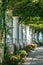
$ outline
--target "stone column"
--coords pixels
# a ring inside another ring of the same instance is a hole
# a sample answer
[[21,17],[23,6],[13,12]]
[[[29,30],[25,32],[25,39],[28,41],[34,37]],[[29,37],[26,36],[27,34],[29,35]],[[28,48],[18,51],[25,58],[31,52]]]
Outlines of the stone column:
[[27,45],[31,44],[31,32],[29,26],[26,26],[26,31],[27,35],[26,33],[27,37]]
[[18,16],[14,16],[13,19],[13,45],[14,43],[17,47],[18,49],[19,47],[19,25],[18,20],[19,22]]

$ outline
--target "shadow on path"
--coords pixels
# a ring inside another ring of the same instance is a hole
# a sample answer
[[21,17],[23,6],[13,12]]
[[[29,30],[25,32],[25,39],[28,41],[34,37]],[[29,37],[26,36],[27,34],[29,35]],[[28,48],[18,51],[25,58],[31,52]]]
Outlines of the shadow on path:
[[43,65],[43,47],[39,47],[37,48],[33,51],[32,51],[28,57],[27,59],[26,57],[26,61],[22,64],[25,65]]

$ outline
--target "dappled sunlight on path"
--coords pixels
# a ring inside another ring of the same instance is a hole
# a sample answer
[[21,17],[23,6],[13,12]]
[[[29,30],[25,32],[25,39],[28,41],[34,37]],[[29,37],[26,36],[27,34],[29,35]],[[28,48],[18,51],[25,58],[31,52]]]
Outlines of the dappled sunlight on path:
[[43,47],[39,47],[37,48],[33,51],[32,51],[28,57],[27,59],[26,57],[26,61],[22,64],[25,65],[43,65]]

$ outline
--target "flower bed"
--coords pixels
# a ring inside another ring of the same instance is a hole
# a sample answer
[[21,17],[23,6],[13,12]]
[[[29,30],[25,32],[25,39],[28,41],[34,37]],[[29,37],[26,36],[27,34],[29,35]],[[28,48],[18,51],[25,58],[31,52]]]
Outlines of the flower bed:
[[21,50],[19,50],[15,53],[17,54],[15,55],[6,54],[5,57],[4,64],[2,65],[7,65],[5,64],[10,65],[18,65],[19,62],[24,62],[26,60],[26,56],[30,53],[28,52],[32,52],[30,51],[35,49],[33,48],[36,48],[36,44],[31,44],[29,45],[28,45]]

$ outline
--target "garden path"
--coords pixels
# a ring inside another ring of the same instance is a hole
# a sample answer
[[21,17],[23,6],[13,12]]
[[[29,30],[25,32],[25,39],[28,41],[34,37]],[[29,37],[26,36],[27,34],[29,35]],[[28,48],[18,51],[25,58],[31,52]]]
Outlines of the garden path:
[[28,55],[30,56],[28,56],[23,64],[24,65],[43,65],[43,47],[39,47],[37,48]]

